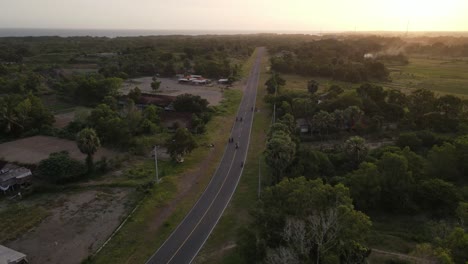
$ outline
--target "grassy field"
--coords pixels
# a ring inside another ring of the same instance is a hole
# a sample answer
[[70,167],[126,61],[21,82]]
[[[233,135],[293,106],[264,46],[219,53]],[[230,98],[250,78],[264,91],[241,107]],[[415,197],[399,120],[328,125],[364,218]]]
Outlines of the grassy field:
[[[328,78],[312,77],[307,77],[298,75],[290,74],[281,74],[280,76],[286,80],[286,86],[282,89],[302,91],[307,91],[307,84],[309,80],[316,80],[319,84],[319,92],[323,92],[327,90],[331,85],[337,85],[346,90],[351,89],[357,88],[360,84],[355,84],[344,82],[333,80]],[[263,81],[262,85],[265,82]]]
[[468,59],[452,59],[418,58],[414,57],[409,60],[409,64],[405,66],[396,66],[388,67],[391,71],[390,77],[393,81],[389,83],[378,83],[381,85],[388,88],[394,88],[406,91],[410,91],[415,89],[424,88],[431,90],[439,94],[452,94],[468,98]]
[[[232,89],[225,92],[223,102],[216,109],[217,115],[207,125],[207,133],[196,137],[200,147],[194,150],[190,155],[185,158],[185,162],[174,168],[172,163],[161,163],[163,174],[163,182],[153,187],[142,201],[134,214],[103,250],[94,257],[90,258],[86,263],[144,263],[164,241],[179,223],[194,204],[208,183],[220,160],[229,135],[229,129],[233,123],[234,117],[241,99],[241,91]],[[198,173],[202,174],[185,195],[181,196],[180,186],[186,184],[184,176]],[[165,209],[169,210],[171,215],[159,227],[156,223]],[[142,171],[149,171],[152,164],[151,160],[140,164]],[[142,179],[147,180],[154,176],[148,173],[142,173]],[[213,149],[204,147],[208,143],[214,143],[217,147]],[[256,54],[254,53],[245,66],[251,68],[251,62]],[[127,181],[120,184],[132,184],[136,182]]]
[[17,236],[26,232],[41,222],[44,218],[48,216],[48,212],[44,208],[40,207],[27,207],[19,205],[13,205],[8,208],[2,211],[0,215],[0,243],[16,238]]
[[[403,66],[389,66],[391,82],[375,82],[374,84],[380,85],[389,89],[397,89],[406,92],[421,88],[425,88],[433,91],[437,94],[451,94],[463,97],[468,99],[468,59],[414,58],[410,58],[410,64]],[[319,92],[324,91],[333,84],[338,85],[346,90],[357,88],[361,84],[355,84],[333,80],[328,78],[308,77],[290,74],[283,74],[280,76],[286,80],[286,84],[285,89],[298,90],[307,91],[307,82],[312,79],[319,82]]]
[[256,107],[260,110],[255,115],[248,154],[245,167],[240,182],[231,202],[211,235],[195,260],[196,263],[240,263],[239,256],[235,250],[232,250],[239,227],[247,224],[249,219],[249,215],[248,211],[254,206],[257,200],[259,161],[263,177],[266,173],[266,166],[260,157],[263,152],[265,147],[266,135],[271,120],[269,108],[263,101],[266,91],[263,84],[269,76],[266,70],[266,65],[269,59],[265,56],[262,61],[262,69],[260,77],[256,103]]

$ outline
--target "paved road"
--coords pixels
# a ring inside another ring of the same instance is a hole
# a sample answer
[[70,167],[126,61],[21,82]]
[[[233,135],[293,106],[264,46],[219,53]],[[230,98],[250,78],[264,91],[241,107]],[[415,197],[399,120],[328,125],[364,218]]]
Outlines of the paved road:
[[253,120],[253,114],[252,107],[255,107],[256,93],[259,78],[261,58],[264,52],[264,48],[258,48],[255,63],[246,84],[243,97],[238,112],[238,117],[243,119],[243,121],[236,121],[230,134],[239,145],[237,150],[234,143],[227,143],[223,157],[219,166],[207,187],[195,205],[176,229],[165,242],[147,262],[147,264],[169,264],[167,263],[180,264],[191,263],[213,230],[228,204],[238,184],[243,169],[240,164],[245,161],[249,144],[251,128]]

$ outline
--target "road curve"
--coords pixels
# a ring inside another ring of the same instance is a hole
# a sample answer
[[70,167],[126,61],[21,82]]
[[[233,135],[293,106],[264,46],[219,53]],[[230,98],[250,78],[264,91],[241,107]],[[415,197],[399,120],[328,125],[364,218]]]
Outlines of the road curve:
[[253,120],[256,97],[258,83],[259,79],[261,59],[264,52],[264,48],[257,48],[257,52],[254,64],[246,83],[243,96],[238,111],[238,116],[240,120],[235,123],[231,131],[231,135],[240,147],[236,149],[235,143],[227,143],[224,154],[220,163],[210,182],[204,192],[188,214],[165,242],[149,259],[146,264],[180,264],[191,263],[198,253],[206,241],[222,215],[236,189],[242,173],[243,167],[240,166],[245,162],[249,145],[251,129]]

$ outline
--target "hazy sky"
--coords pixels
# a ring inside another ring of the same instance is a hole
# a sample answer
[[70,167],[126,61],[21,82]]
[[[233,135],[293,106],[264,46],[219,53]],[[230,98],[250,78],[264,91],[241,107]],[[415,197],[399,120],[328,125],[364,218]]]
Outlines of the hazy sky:
[[75,28],[116,29],[160,29],[231,30],[353,30],[405,30],[408,22],[410,31],[468,31],[468,0],[445,0],[441,1],[427,0],[0,0],[0,27],[5,28],[19,27],[28,28]]

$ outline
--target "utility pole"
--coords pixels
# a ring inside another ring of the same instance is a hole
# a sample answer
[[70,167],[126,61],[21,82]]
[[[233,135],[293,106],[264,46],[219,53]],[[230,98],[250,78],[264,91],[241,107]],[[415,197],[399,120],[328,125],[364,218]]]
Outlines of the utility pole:
[[273,125],[276,121],[276,107],[277,91],[278,85],[276,79],[276,75],[273,71],[273,76],[272,76],[274,81],[275,89],[275,98],[273,108]]
[[259,163],[258,172],[258,199],[260,199],[261,191],[261,161],[260,163],[261,159],[261,155],[259,156],[258,165]]
[[158,169],[157,154],[157,145],[154,146],[154,150],[155,166],[156,174],[155,183],[157,183],[158,185],[159,181]]

